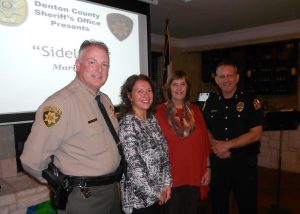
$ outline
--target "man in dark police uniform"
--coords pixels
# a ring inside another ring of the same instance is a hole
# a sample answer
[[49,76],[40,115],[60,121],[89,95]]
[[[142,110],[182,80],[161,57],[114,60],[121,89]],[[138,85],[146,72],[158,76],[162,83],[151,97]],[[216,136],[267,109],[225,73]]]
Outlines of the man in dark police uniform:
[[214,214],[229,214],[229,200],[230,192],[233,191],[240,213],[241,214],[257,214],[257,154],[259,153],[260,139],[263,128],[263,112],[259,100],[254,98],[238,89],[239,74],[235,65],[229,62],[224,62],[217,66],[215,80],[221,91],[221,94],[214,94],[210,96],[203,107],[204,115],[210,134],[210,138],[213,151],[211,158],[211,182],[212,208]]

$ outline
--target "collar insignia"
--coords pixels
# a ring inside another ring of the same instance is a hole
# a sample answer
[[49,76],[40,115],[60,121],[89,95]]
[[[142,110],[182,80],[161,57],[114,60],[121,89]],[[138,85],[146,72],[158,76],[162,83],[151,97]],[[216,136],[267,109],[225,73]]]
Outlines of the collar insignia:
[[62,115],[62,111],[58,107],[52,106],[48,106],[43,109],[43,120],[46,126],[49,127],[54,126],[60,119]]
[[244,106],[245,106],[244,102],[238,102],[236,106],[236,110],[239,112],[242,112],[244,110]]
[[113,117],[115,113],[114,107],[110,105],[109,108],[110,112],[110,116]]

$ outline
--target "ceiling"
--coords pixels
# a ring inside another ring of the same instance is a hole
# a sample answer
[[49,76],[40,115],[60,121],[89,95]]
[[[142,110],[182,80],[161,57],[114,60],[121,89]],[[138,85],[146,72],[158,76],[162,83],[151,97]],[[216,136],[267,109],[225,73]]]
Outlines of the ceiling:
[[172,38],[185,39],[194,37],[198,37],[245,29],[254,27],[267,25],[294,20],[300,20],[300,0],[193,0],[189,1],[185,0],[158,0],[158,5],[150,5],[151,34],[163,35],[165,31],[165,22],[167,18],[169,21],[169,28]]

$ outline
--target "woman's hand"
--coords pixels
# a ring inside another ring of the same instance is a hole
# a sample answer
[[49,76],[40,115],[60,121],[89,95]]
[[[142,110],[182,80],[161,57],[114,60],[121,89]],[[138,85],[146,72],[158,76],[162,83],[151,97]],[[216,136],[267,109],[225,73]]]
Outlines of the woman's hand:
[[211,172],[210,168],[207,168],[206,172],[205,173],[202,177],[201,180],[201,184],[205,186],[209,185],[210,183],[211,176]]
[[159,201],[159,205],[165,204],[171,197],[171,187],[169,186],[165,186],[165,187],[160,197]]

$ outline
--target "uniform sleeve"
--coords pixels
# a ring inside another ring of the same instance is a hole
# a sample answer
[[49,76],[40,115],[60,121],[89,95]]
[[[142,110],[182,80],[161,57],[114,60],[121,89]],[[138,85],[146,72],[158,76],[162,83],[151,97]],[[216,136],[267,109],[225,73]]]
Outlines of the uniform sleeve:
[[249,129],[253,128],[257,126],[263,125],[264,121],[264,114],[262,108],[261,103],[258,99],[251,97],[250,96],[249,103],[249,108],[248,123]]
[[145,162],[144,162],[138,149],[139,140],[138,138],[133,124],[128,121],[124,121],[126,122],[121,123],[119,133],[120,142],[121,142],[125,157],[128,164],[127,173],[128,178],[131,185],[136,196],[141,199],[148,198],[153,201],[156,201],[159,197],[153,190],[151,184],[156,185],[150,182],[146,175],[148,174],[146,173],[147,167]]
[[63,140],[64,135],[67,125],[67,112],[64,111],[65,105],[55,100],[47,102],[40,106],[36,113],[35,120],[30,133],[25,143],[24,147],[23,152],[20,158],[24,169],[26,171],[36,178],[42,182],[45,182],[41,175],[42,170],[46,169],[48,164],[50,160],[50,156],[53,155]]

